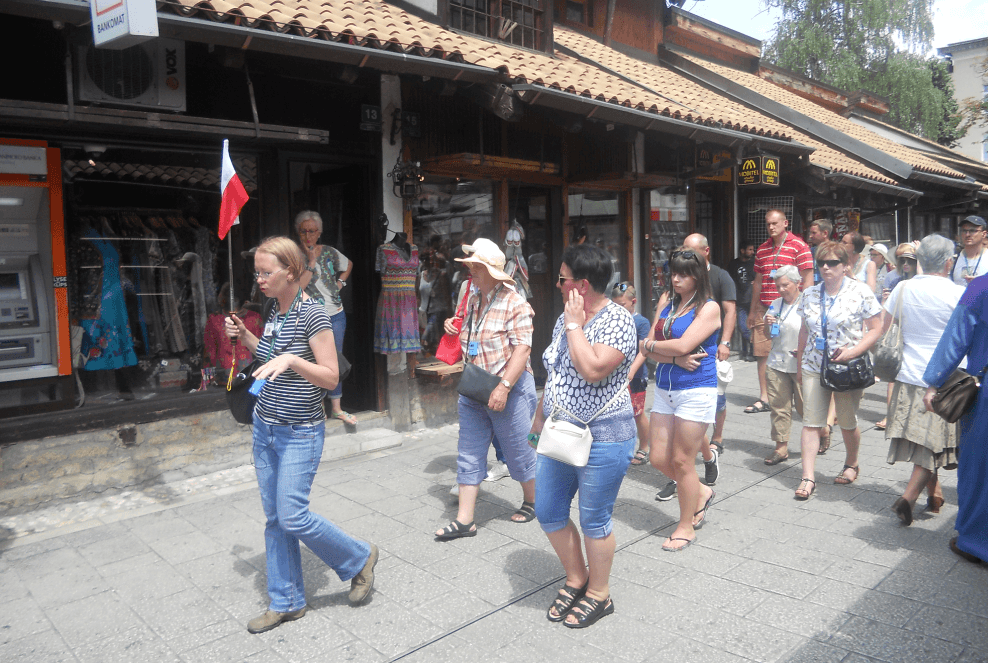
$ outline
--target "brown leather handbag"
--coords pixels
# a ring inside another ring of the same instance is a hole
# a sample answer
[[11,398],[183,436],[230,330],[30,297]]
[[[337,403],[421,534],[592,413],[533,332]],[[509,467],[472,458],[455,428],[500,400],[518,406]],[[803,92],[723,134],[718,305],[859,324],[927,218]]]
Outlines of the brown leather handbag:
[[977,376],[972,375],[961,369],[956,369],[947,379],[945,383],[939,388],[932,402],[933,411],[949,423],[955,423],[975,405],[980,391],[981,381],[985,373],[984,369]]

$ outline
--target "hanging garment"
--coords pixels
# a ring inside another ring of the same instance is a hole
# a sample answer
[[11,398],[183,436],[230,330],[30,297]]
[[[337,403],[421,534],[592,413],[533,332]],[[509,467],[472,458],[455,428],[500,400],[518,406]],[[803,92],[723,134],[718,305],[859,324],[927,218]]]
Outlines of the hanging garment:
[[[224,309],[229,303],[218,302],[216,296],[218,291],[215,280],[215,270],[217,250],[215,236],[212,231],[199,225],[195,231],[196,235],[195,242],[195,253],[200,257],[202,276],[202,287],[205,298],[206,311],[211,312]],[[195,219],[189,219],[194,223]]]
[[417,246],[409,245],[410,255],[406,258],[403,253],[390,242],[380,246],[377,251],[375,270],[381,274],[382,288],[377,305],[374,340],[374,352],[389,354],[417,352],[421,350],[415,282],[419,263]]
[[201,267],[200,256],[195,253],[187,252],[177,262],[189,268],[188,281],[194,312],[194,318],[195,334],[192,341],[190,341],[190,346],[201,350],[207,321],[207,312],[203,282],[203,271]]
[[90,230],[82,236],[92,238],[91,242],[101,255],[103,267],[102,292],[98,316],[94,318],[80,320],[80,324],[93,341],[85,367],[88,371],[117,369],[138,364],[130,329],[120,278],[119,255],[110,242],[104,241],[94,230]]
[[505,237],[505,252],[506,263],[504,271],[516,281],[516,291],[527,300],[532,298],[532,293],[529,285],[528,266],[522,252],[522,243],[525,237],[524,230],[517,220],[510,225]]

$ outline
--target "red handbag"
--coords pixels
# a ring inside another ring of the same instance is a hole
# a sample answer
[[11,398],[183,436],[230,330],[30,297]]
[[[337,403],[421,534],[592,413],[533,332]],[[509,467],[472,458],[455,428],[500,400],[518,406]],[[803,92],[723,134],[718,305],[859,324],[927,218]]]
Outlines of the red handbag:
[[467,282],[466,291],[457,310],[452,324],[457,330],[456,334],[445,333],[439,343],[435,354],[436,358],[445,363],[452,365],[458,362],[462,359],[462,349],[459,337],[459,333],[462,327],[463,321],[463,315],[470,292],[472,279]]

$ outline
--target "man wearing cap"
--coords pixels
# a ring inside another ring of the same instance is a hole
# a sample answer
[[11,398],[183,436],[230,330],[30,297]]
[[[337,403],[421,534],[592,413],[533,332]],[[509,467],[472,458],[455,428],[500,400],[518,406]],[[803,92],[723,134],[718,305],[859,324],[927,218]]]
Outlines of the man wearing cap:
[[961,252],[956,256],[950,277],[956,284],[965,286],[976,277],[988,273],[988,252],[983,245],[986,238],[986,221],[982,216],[970,215],[961,222],[959,228],[960,242],[963,248]]
[[510,475],[522,485],[524,502],[511,518],[512,522],[527,523],[534,519],[536,455],[527,438],[535,412],[537,399],[530,361],[534,311],[528,302],[513,288],[514,280],[504,272],[505,255],[490,239],[481,238],[462,247],[466,257],[455,259],[469,266],[473,285],[460,331],[454,325],[455,318],[446,319],[444,328],[447,333],[459,334],[464,360],[501,379],[485,403],[461,395],[458,400],[459,429],[457,475],[459,490],[459,505],[456,517],[449,525],[435,532],[436,540],[444,541],[477,535],[474,515],[479,485],[486,475],[488,450],[495,436],[500,443]]

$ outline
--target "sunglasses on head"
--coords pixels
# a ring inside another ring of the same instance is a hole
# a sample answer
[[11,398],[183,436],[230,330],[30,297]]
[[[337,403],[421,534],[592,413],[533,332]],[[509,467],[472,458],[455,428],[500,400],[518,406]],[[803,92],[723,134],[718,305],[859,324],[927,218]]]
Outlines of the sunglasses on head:
[[621,283],[616,284],[615,289],[622,293],[626,292],[629,286],[629,283],[625,282],[621,282]]
[[695,251],[689,249],[673,251],[670,257],[674,259],[680,257],[686,259],[693,259],[699,262],[699,259]]
[[827,259],[823,260],[816,260],[818,267],[826,266],[830,268],[836,267],[842,263],[842,261],[837,259]]

